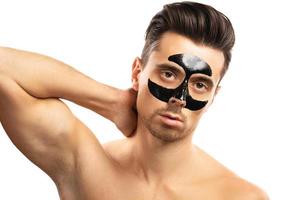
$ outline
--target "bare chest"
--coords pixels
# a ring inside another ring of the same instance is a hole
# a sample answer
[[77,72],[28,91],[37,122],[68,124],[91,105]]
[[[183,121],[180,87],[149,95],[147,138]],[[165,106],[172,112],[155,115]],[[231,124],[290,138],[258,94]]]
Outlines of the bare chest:
[[214,200],[221,200],[226,198],[222,197],[222,194],[218,188],[215,188],[209,185],[190,186],[184,185],[174,188],[162,185],[154,186],[150,186],[128,177],[120,177],[116,179],[109,177],[97,181],[93,180],[97,177],[90,177],[91,180],[87,179],[81,180],[82,182],[77,184],[72,187],[61,188],[60,194],[67,194],[60,196],[62,200],[127,200],[186,200],[184,199],[193,200],[205,199]]

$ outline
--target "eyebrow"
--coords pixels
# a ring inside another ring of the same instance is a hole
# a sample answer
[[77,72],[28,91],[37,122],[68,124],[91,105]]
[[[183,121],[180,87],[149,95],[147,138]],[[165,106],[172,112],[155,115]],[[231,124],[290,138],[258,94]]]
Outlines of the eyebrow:
[[[156,67],[161,68],[166,68],[176,70],[174,71],[182,73],[182,70],[179,69],[179,67],[177,67],[174,65],[166,63],[159,63],[161,64],[156,64]],[[198,77],[196,78],[199,80],[200,80],[204,81],[212,87],[214,87],[214,83],[210,78],[206,77],[203,77],[206,76],[207,75],[203,74],[204,75],[205,76]],[[199,74],[203,75],[201,73],[199,73]]]
[[166,63],[162,63],[160,64],[156,64],[156,67],[161,68],[166,68],[174,70],[177,72],[181,73],[185,71],[184,70],[180,70],[180,68],[175,66],[175,65],[170,64]]

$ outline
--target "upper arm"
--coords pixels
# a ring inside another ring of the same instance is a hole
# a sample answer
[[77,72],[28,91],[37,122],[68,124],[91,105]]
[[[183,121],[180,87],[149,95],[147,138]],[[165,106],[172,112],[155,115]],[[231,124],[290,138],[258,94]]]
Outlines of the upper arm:
[[[31,96],[27,93],[14,81],[6,77],[0,76],[0,120],[3,127],[10,139],[21,152],[34,163],[44,171],[52,178],[56,178],[61,174],[67,174],[74,166],[75,156],[80,144],[78,135],[83,131],[88,132],[88,128],[84,130],[81,122],[75,117],[64,103],[58,99],[53,98],[47,99],[38,99]],[[90,133],[81,133],[85,135],[86,143],[96,139],[88,135]]]

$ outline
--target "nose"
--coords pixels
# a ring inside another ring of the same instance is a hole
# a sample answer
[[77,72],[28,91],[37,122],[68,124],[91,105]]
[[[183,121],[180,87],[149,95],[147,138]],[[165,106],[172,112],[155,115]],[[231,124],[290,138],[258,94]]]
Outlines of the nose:
[[182,108],[186,106],[186,101],[178,99],[174,97],[172,97],[170,98],[168,103],[173,106],[180,107]]

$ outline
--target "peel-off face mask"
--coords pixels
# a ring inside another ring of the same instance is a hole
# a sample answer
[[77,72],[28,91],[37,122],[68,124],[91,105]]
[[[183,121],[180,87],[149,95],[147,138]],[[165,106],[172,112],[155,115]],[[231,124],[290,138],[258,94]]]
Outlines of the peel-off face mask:
[[160,85],[154,81],[148,79],[148,88],[152,95],[158,99],[167,103],[168,103],[170,98],[174,97],[181,100],[186,102],[185,108],[194,111],[202,109],[208,102],[204,94],[204,96],[196,92],[189,91],[189,85],[192,85],[194,83],[189,79],[194,79],[194,77],[206,75],[204,76],[212,76],[212,72],[210,67],[207,63],[196,56],[188,54],[176,54],[168,57],[168,60],[177,64],[184,70],[185,76],[179,81],[181,81],[177,87],[173,88],[167,87]]

